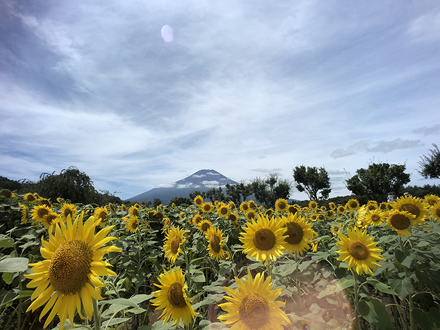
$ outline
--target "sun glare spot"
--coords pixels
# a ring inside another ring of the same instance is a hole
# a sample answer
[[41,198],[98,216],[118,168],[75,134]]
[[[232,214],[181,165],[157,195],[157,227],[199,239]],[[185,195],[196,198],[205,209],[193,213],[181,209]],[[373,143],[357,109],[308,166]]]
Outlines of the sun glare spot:
[[173,41],[174,37],[174,32],[172,27],[168,25],[164,25],[161,30],[161,35],[165,42],[169,43]]

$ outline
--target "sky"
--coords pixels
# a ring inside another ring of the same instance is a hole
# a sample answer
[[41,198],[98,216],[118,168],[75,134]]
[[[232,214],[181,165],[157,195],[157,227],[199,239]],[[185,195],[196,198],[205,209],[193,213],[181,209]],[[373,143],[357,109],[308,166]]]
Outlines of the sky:
[[[412,185],[439,184],[440,180],[423,179],[418,172],[421,155],[428,155],[433,143],[440,145],[440,2],[436,0],[342,1],[206,1],[26,0],[0,0],[0,175],[16,180],[25,179],[37,181],[42,172],[52,173],[74,166],[92,178],[96,189],[108,191],[125,200],[156,187],[166,186],[188,176],[201,169],[213,169],[235,181],[249,182],[276,172],[282,178],[293,182],[293,169],[297,166],[324,167],[331,178],[331,197],[349,195],[344,181],[372,163],[405,164]],[[293,188],[290,198],[307,200],[307,195]]]

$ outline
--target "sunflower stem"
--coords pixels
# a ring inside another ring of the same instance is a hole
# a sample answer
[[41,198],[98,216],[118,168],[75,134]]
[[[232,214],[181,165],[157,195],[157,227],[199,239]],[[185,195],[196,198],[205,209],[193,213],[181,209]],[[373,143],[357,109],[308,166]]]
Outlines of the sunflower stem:
[[358,284],[357,282],[358,280],[356,272],[352,269],[351,271],[353,275],[354,279],[354,299],[355,317],[355,321],[354,328],[357,330],[361,329],[360,328],[359,317],[359,312],[358,307],[359,299]]
[[100,317],[99,312],[98,303],[96,299],[92,298],[93,307],[93,311],[94,317],[93,315],[94,320],[95,328],[94,330],[100,330]]
[[400,310],[400,304],[398,304],[397,299],[395,295],[393,295],[393,299],[396,306],[397,312],[398,312],[401,323],[403,325],[404,329],[405,330],[407,330],[407,327],[405,322],[403,318],[403,316]]

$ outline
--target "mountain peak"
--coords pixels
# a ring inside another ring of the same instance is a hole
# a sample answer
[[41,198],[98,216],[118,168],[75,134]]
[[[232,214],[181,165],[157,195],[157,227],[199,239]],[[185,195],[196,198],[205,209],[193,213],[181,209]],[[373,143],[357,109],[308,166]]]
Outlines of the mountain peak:
[[204,188],[215,188],[224,187],[227,183],[232,184],[237,184],[237,182],[231,180],[220,173],[212,169],[202,169],[183,179],[175,182],[175,187],[179,189],[180,188],[193,188],[197,189]]

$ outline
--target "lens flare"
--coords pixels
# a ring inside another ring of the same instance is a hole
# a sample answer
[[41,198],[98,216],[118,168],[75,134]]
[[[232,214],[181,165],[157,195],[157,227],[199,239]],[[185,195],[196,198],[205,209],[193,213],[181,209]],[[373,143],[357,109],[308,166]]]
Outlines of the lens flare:
[[164,25],[161,30],[161,35],[165,42],[169,43],[173,41],[174,37],[174,32],[172,27],[168,25]]

